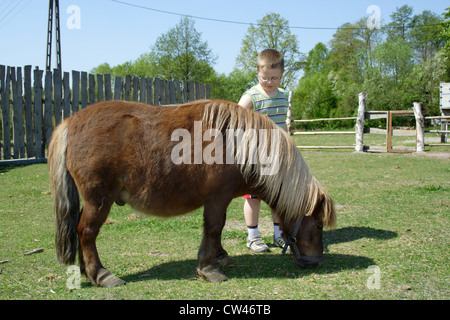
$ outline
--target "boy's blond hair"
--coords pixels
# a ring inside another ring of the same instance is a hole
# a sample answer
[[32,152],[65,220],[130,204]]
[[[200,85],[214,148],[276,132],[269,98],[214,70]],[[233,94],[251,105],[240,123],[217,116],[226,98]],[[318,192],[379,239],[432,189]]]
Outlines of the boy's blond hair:
[[258,72],[265,69],[271,69],[280,68],[283,73],[284,71],[284,58],[282,54],[276,50],[272,49],[268,49],[261,51],[257,59],[257,70]]

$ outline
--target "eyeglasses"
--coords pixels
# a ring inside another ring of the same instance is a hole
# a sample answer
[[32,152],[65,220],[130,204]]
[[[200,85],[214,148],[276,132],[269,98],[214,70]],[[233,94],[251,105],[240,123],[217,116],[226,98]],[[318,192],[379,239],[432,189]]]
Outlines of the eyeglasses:
[[259,76],[260,79],[265,82],[271,81],[276,82],[281,80],[281,77],[271,77],[263,76]]

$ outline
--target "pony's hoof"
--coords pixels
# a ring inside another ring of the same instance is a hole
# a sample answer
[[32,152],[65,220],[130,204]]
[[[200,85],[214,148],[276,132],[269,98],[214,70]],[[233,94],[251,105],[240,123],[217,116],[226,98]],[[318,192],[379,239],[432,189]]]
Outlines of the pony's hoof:
[[98,271],[96,282],[98,286],[109,288],[126,284],[126,282],[117,277],[112,274],[109,270],[103,268]]
[[206,267],[202,269],[197,268],[197,271],[200,276],[206,280],[213,283],[225,281],[229,280],[228,279],[225,275],[215,268],[210,268]]

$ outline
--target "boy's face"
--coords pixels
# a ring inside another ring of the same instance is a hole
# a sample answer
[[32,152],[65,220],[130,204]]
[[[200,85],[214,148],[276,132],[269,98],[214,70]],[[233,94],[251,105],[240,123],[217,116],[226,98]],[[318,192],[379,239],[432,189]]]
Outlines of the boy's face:
[[268,93],[272,93],[276,91],[280,84],[281,78],[283,74],[283,71],[279,68],[275,68],[271,69],[263,68],[258,73],[258,75],[259,83],[264,90]]

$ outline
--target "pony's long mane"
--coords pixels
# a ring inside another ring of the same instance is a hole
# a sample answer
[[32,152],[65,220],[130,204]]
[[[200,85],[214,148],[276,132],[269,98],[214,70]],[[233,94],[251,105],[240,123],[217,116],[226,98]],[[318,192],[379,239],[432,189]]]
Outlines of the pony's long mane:
[[[235,145],[235,159],[246,181],[252,181],[256,187],[262,190],[262,198],[277,211],[281,218],[288,220],[298,219],[302,214],[312,215],[319,196],[325,192],[308,168],[290,136],[267,117],[233,103],[222,101],[211,101],[205,104],[203,119],[204,128],[215,128],[223,132],[228,129],[238,130],[261,129],[266,129],[269,137],[263,140],[253,141],[259,138],[255,135],[246,137],[243,142]],[[276,174],[266,175],[261,174],[261,163],[252,164],[249,158],[256,148],[268,152],[274,147],[270,139],[271,129],[278,129],[279,135],[277,140],[279,151],[278,157],[279,167]],[[334,219],[328,216],[323,217],[324,224]]]

